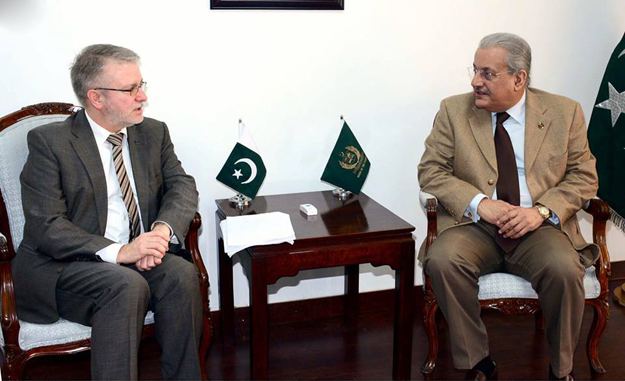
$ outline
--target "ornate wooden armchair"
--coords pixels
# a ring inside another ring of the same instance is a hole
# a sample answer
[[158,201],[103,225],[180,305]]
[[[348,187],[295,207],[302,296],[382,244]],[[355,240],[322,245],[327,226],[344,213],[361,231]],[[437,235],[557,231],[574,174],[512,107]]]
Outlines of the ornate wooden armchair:
[[[599,360],[598,343],[609,321],[608,284],[611,268],[610,259],[606,244],[606,223],[610,216],[610,208],[606,202],[596,199],[592,199],[585,205],[584,210],[593,216],[593,242],[600,246],[601,256],[595,265],[586,269],[586,274],[584,278],[585,298],[585,303],[593,307],[594,311],[594,317],[587,341],[587,347],[588,359],[592,370],[598,373],[606,372]],[[543,329],[543,321],[537,295],[529,282],[517,276],[507,273],[493,273],[479,277],[479,289],[478,298],[482,308],[496,309],[508,315],[531,315],[535,313],[537,329]],[[436,365],[439,347],[436,316],[439,307],[433,292],[430,279],[424,271],[424,323],[429,343],[428,357],[421,368],[422,374],[427,375],[432,373]],[[426,252],[437,237],[437,215],[438,201],[434,196],[421,191],[420,196],[421,205],[426,209],[428,223],[427,227]]]
[[[1,332],[0,343],[4,358],[2,366],[2,376],[8,380],[22,379],[26,362],[35,357],[50,355],[72,354],[90,349],[91,328],[62,319],[53,324],[35,324],[18,320],[11,267],[11,262],[23,236],[24,217],[22,207],[19,176],[28,155],[26,139],[28,131],[40,125],[64,120],[79,107],[63,103],[43,103],[23,108],[0,119],[0,195],[2,199],[0,203],[0,291],[2,300],[1,309]],[[185,241],[185,245],[199,271],[199,279],[203,296],[203,335],[200,348],[203,379],[207,379],[205,361],[212,339],[212,325],[210,319],[208,292],[209,280],[198,246],[198,231],[201,225],[201,216],[196,213]],[[154,314],[150,310],[146,316],[142,337],[155,335]]]

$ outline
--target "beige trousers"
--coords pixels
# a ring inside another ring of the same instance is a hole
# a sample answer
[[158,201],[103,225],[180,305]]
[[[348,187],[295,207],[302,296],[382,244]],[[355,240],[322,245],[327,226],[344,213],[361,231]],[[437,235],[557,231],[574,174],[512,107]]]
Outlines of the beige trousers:
[[429,275],[438,304],[448,323],[454,364],[457,369],[470,369],[489,354],[488,341],[486,329],[480,317],[480,307],[478,299],[478,277],[489,273],[504,271],[517,275],[529,281],[536,292],[546,321],[546,332],[552,369],[556,376],[562,377],[572,371],[574,352],[578,342],[584,309],[584,294],[583,279],[585,272],[578,253],[563,232],[547,223],[525,236],[519,246],[507,255],[496,245],[494,238],[497,228],[493,225],[481,221],[475,224],[452,228],[443,232],[430,248],[424,262],[425,271]]

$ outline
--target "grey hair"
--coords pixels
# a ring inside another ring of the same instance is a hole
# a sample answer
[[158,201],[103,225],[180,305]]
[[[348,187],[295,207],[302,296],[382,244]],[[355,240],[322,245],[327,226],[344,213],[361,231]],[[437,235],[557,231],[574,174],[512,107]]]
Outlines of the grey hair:
[[514,34],[508,33],[496,33],[485,36],[479,43],[479,49],[483,49],[491,47],[500,47],[509,52],[506,63],[511,73],[515,73],[521,70],[525,70],[527,73],[527,77],[526,86],[529,86],[530,81],[531,61],[531,49],[528,43],[522,38]]
[[83,106],[87,106],[87,92],[95,87],[99,84],[104,66],[112,60],[135,63],[139,63],[140,57],[134,52],[126,48],[118,46],[106,44],[96,44],[85,47],[76,57],[70,69],[70,75],[73,89],[79,101]]

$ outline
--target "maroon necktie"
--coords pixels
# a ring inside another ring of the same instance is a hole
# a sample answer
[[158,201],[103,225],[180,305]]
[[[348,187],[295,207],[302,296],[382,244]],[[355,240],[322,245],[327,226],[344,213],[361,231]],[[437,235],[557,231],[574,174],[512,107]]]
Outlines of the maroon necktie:
[[[497,198],[516,206],[520,205],[520,194],[517,169],[514,151],[511,140],[507,132],[502,124],[509,118],[509,114],[505,113],[498,113],[494,138],[496,152],[498,175],[498,179],[496,187],[497,191]],[[507,253],[511,251],[520,243],[520,239],[513,239],[505,238],[501,235],[497,233],[495,239],[497,244]]]

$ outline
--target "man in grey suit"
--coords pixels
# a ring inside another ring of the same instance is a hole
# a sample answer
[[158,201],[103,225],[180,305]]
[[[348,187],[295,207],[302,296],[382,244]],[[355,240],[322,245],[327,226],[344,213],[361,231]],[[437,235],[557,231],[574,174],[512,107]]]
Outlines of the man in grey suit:
[[498,33],[482,38],[470,70],[473,92],[443,99],[432,130],[425,143],[426,148],[418,168],[421,188],[439,198],[438,237],[426,254],[420,253],[439,305],[449,324],[454,364],[458,369],[468,369],[467,378],[488,379],[495,375],[496,366],[489,354],[487,333],[480,316],[478,293],[478,276],[498,271],[507,271],[530,281],[537,294],[545,318],[550,357],[550,378],[572,378],[573,356],[580,332],[584,305],[584,266],[590,266],[599,255],[598,247],[585,241],[580,232],[576,214],[587,200],[595,196],[598,184],[594,158],[589,150],[583,113],[578,102],[528,87],[531,63],[531,50],[526,41],[512,34]]
[[156,337],[162,349],[161,365],[164,379],[200,379],[199,343],[202,332],[202,304],[199,280],[195,265],[172,253],[180,248],[197,207],[198,197],[194,179],[185,173],[176,155],[165,123],[143,116],[147,88],[139,69],[139,56],[128,49],[111,45],[93,45],[85,48],[76,58],[71,69],[72,86],[84,109],[72,115],[64,122],[54,123],[34,129],[28,135],[29,155],[21,176],[22,196],[25,218],[24,238],[12,263],[19,318],[36,323],[53,323],[60,317],[92,327],[91,373],[93,379],[138,379],[137,357],[144,317],[148,309],[155,313]]

